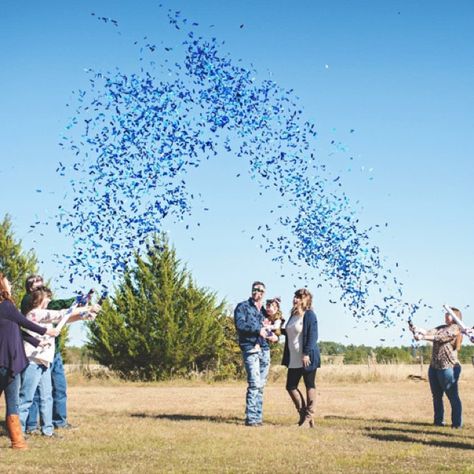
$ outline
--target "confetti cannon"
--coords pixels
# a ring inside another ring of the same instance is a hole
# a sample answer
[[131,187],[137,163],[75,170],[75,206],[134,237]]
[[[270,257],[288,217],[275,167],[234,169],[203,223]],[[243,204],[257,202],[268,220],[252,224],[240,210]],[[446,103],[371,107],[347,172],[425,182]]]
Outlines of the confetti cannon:
[[64,326],[68,321],[71,316],[73,311],[77,308],[82,306],[86,306],[90,301],[94,293],[94,289],[92,289],[85,295],[81,295],[77,296],[74,302],[68,309],[65,314],[56,327],[60,332]]
[[462,321],[462,320],[457,317],[455,313],[451,308],[451,307],[445,304],[443,307],[452,318],[455,323],[460,327],[462,333],[469,337],[470,341],[474,343],[474,331],[473,329],[466,326]]

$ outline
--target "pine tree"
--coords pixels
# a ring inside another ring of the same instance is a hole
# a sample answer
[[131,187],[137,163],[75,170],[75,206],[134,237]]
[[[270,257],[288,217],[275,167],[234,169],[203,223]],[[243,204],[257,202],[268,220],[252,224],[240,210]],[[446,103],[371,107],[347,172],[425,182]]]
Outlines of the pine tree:
[[25,293],[24,285],[27,276],[37,273],[38,269],[37,257],[32,249],[27,252],[23,252],[21,240],[15,240],[13,233],[11,219],[8,213],[0,224],[0,271],[5,274],[12,284],[12,296],[18,304]]
[[224,338],[223,322],[225,317],[225,302],[218,303],[216,295],[211,291],[197,287],[190,273],[182,266],[173,249],[165,238],[156,236],[148,247],[148,255],[144,258],[137,255],[133,266],[128,268],[113,297],[104,303],[101,314],[89,327],[90,332],[88,346],[92,356],[102,364],[116,371],[124,377],[142,380],[156,380],[185,375],[192,371],[215,370],[222,355]]

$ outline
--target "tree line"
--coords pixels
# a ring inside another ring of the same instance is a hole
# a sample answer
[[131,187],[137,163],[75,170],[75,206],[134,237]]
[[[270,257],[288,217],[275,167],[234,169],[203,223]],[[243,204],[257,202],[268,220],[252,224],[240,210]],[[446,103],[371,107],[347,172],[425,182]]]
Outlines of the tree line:
[[[137,253],[111,295],[104,301],[100,315],[95,321],[88,323],[88,340],[81,353],[116,372],[120,376],[128,379],[150,381],[181,377],[205,372],[215,379],[239,378],[243,375],[243,367],[232,315],[232,308],[213,291],[199,286],[190,273],[177,257],[175,250],[164,236],[156,235],[147,245],[146,251],[141,255]],[[365,364],[369,361],[380,363],[417,363],[421,356],[425,362],[429,362],[431,350],[430,346],[408,347],[377,347],[349,345],[326,341],[321,341],[320,346],[323,356],[342,356],[344,364]],[[10,217],[6,216],[0,224],[0,271],[4,271],[14,283],[14,297],[20,301],[24,291],[23,286],[26,276],[37,272],[37,260],[33,251],[23,252],[21,242],[14,238]],[[460,353],[461,362],[470,362],[474,354],[474,346],[465,344]],[[282,344],[275,344],[272,349],[272,362],[277,364],[281,362]],[[67,361],[68,353],[63,346],[63,353]]]
[[[341,356],[344,364],[365,364],[369,362],[384,363],[392,363],[415,364],[422,361],[428,364],[431,358],[432,345],[403,346],[392,346],[394,347],[378,346],[374,347],[363,345],[344,345],[339,343],[328,341],[320,341],[319,344],[322,355],[329,356]],[[472,363],[474,355],[474,346],[466,341],[459,352],[458,356],[461,363]]]

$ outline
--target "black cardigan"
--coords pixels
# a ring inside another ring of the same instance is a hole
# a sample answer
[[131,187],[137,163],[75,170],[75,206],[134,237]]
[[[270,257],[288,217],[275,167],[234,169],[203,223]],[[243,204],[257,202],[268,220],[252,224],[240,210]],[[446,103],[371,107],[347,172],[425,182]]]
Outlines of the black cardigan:
[[[310,366],[302,368],[306,371],[312,371],[320,367],[320,352],[317,344],[318,336],[318,328],[317,319],[315,313],[310,309],[305,312],[303,318],[303,355],[308,355],[310,358]],[[288,338],[285,336],[285,343],[283,355],[282,365],[288,366],[290,357],[288,343]],[[285,335],[286,336],[286,331],[283,331]]]

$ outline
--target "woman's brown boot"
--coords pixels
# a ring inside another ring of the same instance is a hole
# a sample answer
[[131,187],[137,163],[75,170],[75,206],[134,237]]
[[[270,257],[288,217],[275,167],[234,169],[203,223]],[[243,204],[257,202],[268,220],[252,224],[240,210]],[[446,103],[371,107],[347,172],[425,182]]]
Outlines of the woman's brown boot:
[[20,421],[18,415],[8,415],[6,421],[7,429],[11,442],[11,448],[24,450],[28,448],[25,440],[23,434]]
[[306,417],[306,406],[304,398],[301,392],[297,389],[295,390],[288,390],[288,392],[299,414],[298,426],[302,426],[304,424]]
[[306,408],[305,419],[308,423],[310,428],[314,428],[314,417],[313,419],[314,413],[315,400],[316,390],[313,388],[309,389],[307,389],[307,404]]

